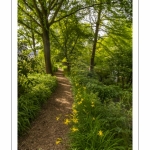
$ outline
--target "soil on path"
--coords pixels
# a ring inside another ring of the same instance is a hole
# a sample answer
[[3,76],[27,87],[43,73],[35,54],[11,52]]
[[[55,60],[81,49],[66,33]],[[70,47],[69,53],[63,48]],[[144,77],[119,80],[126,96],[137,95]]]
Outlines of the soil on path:
[[[64,76],[62,71],[60,69],[56,74],[56,75],[58,82],[58,86],[54,93],[52,94],[50,98],[47,102],[43,107],[37,119],[32,122],[31,127],[27,135],[24,136],[18,139],[18,150],[68,150],[67,135],[69,128],[65,123],[64,125],[64,121],[67,117],[67,115],[71,114],[72,110],[72,106],[73,100],[71,90],[71,86],[68,80]],[[58,138],[62,139],[60,143],[56,145],[56,142]]]

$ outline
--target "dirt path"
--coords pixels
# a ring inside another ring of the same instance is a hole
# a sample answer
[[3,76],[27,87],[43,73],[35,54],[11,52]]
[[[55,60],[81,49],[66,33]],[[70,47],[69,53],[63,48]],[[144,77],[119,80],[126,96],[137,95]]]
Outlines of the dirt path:
[[[69,130],[68,126],[64,124],[64,120],[68,117],[66,116],[71,113],[72,109],[72,104],[73,100],[71,91],[71,87],[69,82],[63,75],[63,73],[60,69],[56,74],[56,76],[58,80],[58,86],[56,90],[51,96],[51,97],[48,101],[44,106],[40,113],[40,114],[36,120],[31,124],[31,128],[26,136],[22,137],[18,139],[18,150],[66,150],[68,149],[67,140],[67,134]],[[58,144],[55,142],[59,139],[57,138],[61,138],[61,142]]]

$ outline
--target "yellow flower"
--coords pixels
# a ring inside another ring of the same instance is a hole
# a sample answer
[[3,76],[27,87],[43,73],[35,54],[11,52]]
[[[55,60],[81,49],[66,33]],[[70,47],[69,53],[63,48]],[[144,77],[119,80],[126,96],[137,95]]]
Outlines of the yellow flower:
[[77,118],[73,118],[72,120],[74,123],[78,123],[78,119]]
[[74,132],[78,131],[78,129],[74,127],[70,130],[72,130],[72,132]]
[[73,114],[77,114],[77,110],[75,109],[73,109]]
[[94,120],[95,120],[94,116],[93,119]]
[[76,103],[78,103],[79,106],[82,102],[83,101],[81,101]]
[[60,142],[61,144],[62,139],[61,138],[57,138],[56,142],[55,142],[57,146]]
[[60,118],[61,117],[56,117],[57,122]]
[[99,136],[102,136],[103,134],[104,133],[100,130],[98,133]]
[[64,122],[64,124],[68,125],[70,123],[69,119],[66,119]]
[[95,107],[94,102],[92,102],[91,106],[94,107]]
[[75,109],[76,105],[74,104],[73,103],[72,108]]

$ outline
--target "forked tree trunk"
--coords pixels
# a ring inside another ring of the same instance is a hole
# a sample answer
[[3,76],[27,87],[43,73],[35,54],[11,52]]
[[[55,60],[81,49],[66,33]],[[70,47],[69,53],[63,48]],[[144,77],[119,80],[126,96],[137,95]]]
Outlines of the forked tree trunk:
[[51,60],[50,48],[50,44],[49,31],[44,30],[43,33],[43,37],[44,51],[45,64],[46,68],[46,73],[49,74],[53,75],[52,67]]

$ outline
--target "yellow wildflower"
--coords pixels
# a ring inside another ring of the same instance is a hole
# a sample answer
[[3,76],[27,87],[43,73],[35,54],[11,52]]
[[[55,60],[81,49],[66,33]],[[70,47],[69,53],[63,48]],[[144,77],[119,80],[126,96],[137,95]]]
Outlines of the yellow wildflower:
[[95,105],[93,104],[90,106],[95,107]]
[[57,122],[60,118],[61,117],[56,117]]
[[94,116],[93,119],[94,120],[95,120]]
[[78,123],[78,119],[77,118],[73,118],[72,120],[74,123]]
[[94,102],[92,102],[91,106],[94,107],[95,107]]
[[74,127],[70,130],[72,130],[72,132],[74,132],[78,131],[78,129]]
[[81,101],[77,102],[78,104],[79,105],[83,102]]
[[73,110],[76,106],[74,103],[72,106]]
[[75,109],[73,109],[73,114],[77,114],[77,110]]
[[70,123],[69,119],[66,119],[64,122],[64,124],[68,125]]
[[100,130],[98,133],[99,136],[102,136],[103,134],[104,133]]
[[57,146],[60,142],[61,144],[62,139],[61,138],[57,138],[56,142],[55,142]]

